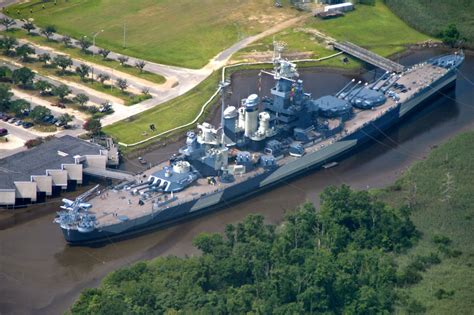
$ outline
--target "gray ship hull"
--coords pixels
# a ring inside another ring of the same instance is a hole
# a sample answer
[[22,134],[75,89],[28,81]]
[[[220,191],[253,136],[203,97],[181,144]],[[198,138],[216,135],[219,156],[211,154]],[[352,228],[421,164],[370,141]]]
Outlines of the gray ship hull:
[[135,219],[100,228],[88,233],[81,233],[74,229],[62,229],[66,241],[72,245],[82,245],[98,243],[106,243],[112,240],[124,239],[161,228],[217,210],[269,188],[301,175],[307,174],[309,170],[315,170],[328,163],[339,160],[353,152],[367,142],[379,136],[381,131],[385,131],[402,120],[410,113],[421,108],[440,92],[454,86],[456,79],[456,69],[452,69],[444,76],[437,80],[406,102],[399,105],[354,133],[328,146],[317,151],[303,156],[276,169],[267,171],[239,184],[234,185],[224,190],[203,196],[198,199],[187,202]]

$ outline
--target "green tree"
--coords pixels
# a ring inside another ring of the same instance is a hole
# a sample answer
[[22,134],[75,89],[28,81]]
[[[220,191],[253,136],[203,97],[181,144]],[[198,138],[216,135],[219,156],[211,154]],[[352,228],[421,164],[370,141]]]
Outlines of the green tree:
[[67,113],[64,113],[58,117],[58,121],[63,125],[67,125],[69,122],[73,121],[74,117],[74,116]]
[[66,35],[62,36],[61,40],[64,45],[64,46],[69,47],[72,45],[72,40],[70,36]]
[[31,47],[31,46],[27,44],[24,44],[15,48],[16,55],[22,59],[23,61],[27,61],[29,57],[29,55],[35,54],[35,49]]
[[[411,223],[403,212],[382,203],[366,192],[352,191],[348,186],[327,188],[322,194],[320,211],[308,203],[287,214],[279,227],[266,224],[262,215],[249,215],[243,221],[225,228],[225,234],[205,233],[198,235],[192,242],[203,254],[185,258],[163,257],[146,263],[141,262],[108,275],[100,288],[85,291],[71,309],[73,314],[97,312],[110,304],[103,299],[118,296],[126,302],[121,311],[145,314],[187,313],[208,314],[389,314],[394,312],[397,280],[397,265],[391,252],[397,248],[407,248],[412,243],[405,241],[416,236],[409,228]],[[395,234],[388,248],[386,238],[390,232]],[[405,229],[408,233],[398,233],[400,228]],[[434,258],[420,259],[431,262]]]
[[51,110],[44,106],[43,106],[40,105],[35,107],[30,111],[29,116],[34,121],[38,123],[41,123],[44,118],[49,115],[51,115]]
[[51,57],[49,53],[44,53],[39,55],[38,54],[38,59],[39,61],[44,63],[44,65],[47,65],[50,60],[51,62]]
[[0,46],[3,50],[4,49],[5,54],[8,54],[12,48],[14,48],[17,44],[18,46],[18,42],[15,37],[5,36],[7,37],[3,37],[0,41]]
[[97,77],[97,79],[102,83],[100,84],[104,84],[106,82],[104,81],[110,80],[110,76],[108,74],[104,73],[99,73]]
[[103,59],[106,60],[111,51],[107,49],[99,49],[99,54],[102,55]]
[[126,79],[124,79],[118,78],[116,81],[116,85],[123,93],[128,87],[128,83]]
[[12,79],[15,84],[20,84],[24,87],[31,87],[33,83],[33,81],[35,77],[35,73],[30,69],[26,67],[22,67],[22,68],[14,70],[12,74]]
[[96,118],[92,118],[88,120],[87,120],[84,125],[83,128],[87,131],[95,135],[97,135],[101,133],[102,125],[100,121],[101,120]]
[[8,31],[10,27],[14,26],[17,23],[14,20],[7,17],[2,17],[4,18],[0,18],[0,24],[4,26],[7,31]]
[[47,95],[51,93],[53,88],[53,86],[50,82],[43,80],[39,80],[34,83],[34,88],[37,90],[39,90],[41,95]]
[[141,91],[143,95],[148,96],[150,95],[150,89],[147,87],[143,87]]
[[454,24],[449,24],[447,28],[442,32],[441,33],[442,42],[451,47],[455,47],[460,41],[461,39],[461,35],[457,28],[458,27]]
[[61,68],[61,74],[63,74],[65,73],[67,68],[73,65],[73,62],[71,58],[67,56],[62,55],[58,55],[53,58],[53,62],[57,67]]
[[84,53],[86,53],[88,48],[92,45],[92,43],[87,37],[83,36],[78,42],[79,45],[81,49]]
[[76,73],[80,76],[81,80],[85,80],[89,74],[91,70],[91,68],[85,64],[80,64],[80,66],[77,66],[75,70]]
[[9,108],[13,94],[11,91],[10,86],[2,83],[1,85],[0,83],[0,111],[7,111]]
[[55,32],[56,34],[56,27],[53,25],[48,25],[43,29],[41,30],[41,34],[45,36],[48,39],[46,40],[51,40],[51,39]]
[[139,69],[140,73],[144,71],[143,70],[146,65],[147,64],[143,61],[140,60],[136,61],[135,66]]
[[117,59],[121,65],[122,66],[123,66],[128,62],[129,58],[126,56],[120,55],[122,56],[118,56]]
[[6,66],[0,66],[0,81],[11,81],[12,72],[11,69]]
[[59,98],[60,101],[64,101],[67,96],[72,92],[67,85],[63,84],[62,84],[53,88],[52,92],[53,94],[54,95]]
[[25,100],[21,99],[18,99],[11,102],[10,109],[16,116],[19,116],[28,111],[30,111],[31,107],[31,104]]
[[73,101],[81,106],[83,106],[89,101],[89,97],[86,95],[82,93],[78,93],[73,99]]
[[36,28],[35,26],[32,22],[29,21],[25,22],[22,26],[22,28],[26,30],[29,35],[33,30],[37,29]]

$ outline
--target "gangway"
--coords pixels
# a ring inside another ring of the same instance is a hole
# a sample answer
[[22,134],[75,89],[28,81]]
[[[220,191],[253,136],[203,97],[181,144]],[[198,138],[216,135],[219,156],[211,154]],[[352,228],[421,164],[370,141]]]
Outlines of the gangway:
[[334,48],[343,52],[366,62],[382,69],[386,71],[398,73],[402,72],[405,68],[404,66],[389,59],[383,57],[375,53],[347,41],[342,42],[334,42],[333,45]]

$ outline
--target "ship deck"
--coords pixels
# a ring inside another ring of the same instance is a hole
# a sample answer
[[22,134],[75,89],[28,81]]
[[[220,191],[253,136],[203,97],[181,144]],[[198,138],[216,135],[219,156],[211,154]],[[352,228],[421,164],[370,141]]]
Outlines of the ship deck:
[[[337,141],[346,136],[354,133],[379,117],[396,108],[398,104],[406,102],[418,92],[445,74],[449,70],[426,63],[418,65],[404,73],[397,83],[404,85],[407,91],[403,93],[396,91],[400,98],[399,103],[389,97],[384,104],[371,110],[354,110],[354,117],[345,123],[345,129],[331,137],[305,148],[307,153],[313,153]],[[126,217],[129,221],[163,209],[153,210],[153,202],[164,202],[165,195],[161,193],[155,193],[141,205],[139,203],[141,195],[132,195],[130,191],[105,189],[101,191],[87,202],[92,205],[90,212],[95,214],[97,219],[97,227],[106,226],[118,223]],[[175,200],[169,202],[161,207],[165,208],[170,207],[220,191],[232,185],[238,184],[265,171],[261,168],[256,168],[255,170],[236,176],[234,183],[218,183],[214,185],[209,184],[206,178],[200,178],[183,191],[174,194]],[[136,176],[138,181],[145,180],[152,174],[166,166],[168,162],[164,162]],[[286,156],[276,161],[280,166],[297,159],[299,157]]]

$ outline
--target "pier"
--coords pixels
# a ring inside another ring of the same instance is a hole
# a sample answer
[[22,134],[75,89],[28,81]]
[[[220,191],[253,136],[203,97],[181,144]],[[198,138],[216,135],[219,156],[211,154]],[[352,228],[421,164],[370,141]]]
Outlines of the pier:
[[354,44],[350,42],[345,41],[343,42],[334,42],[333,44],[334,48],[352,56],[361,60],[367,63],[375,66],[387,71],[392,72],[399,73],[403,71],[405,67],[402,65],[393,61]]

